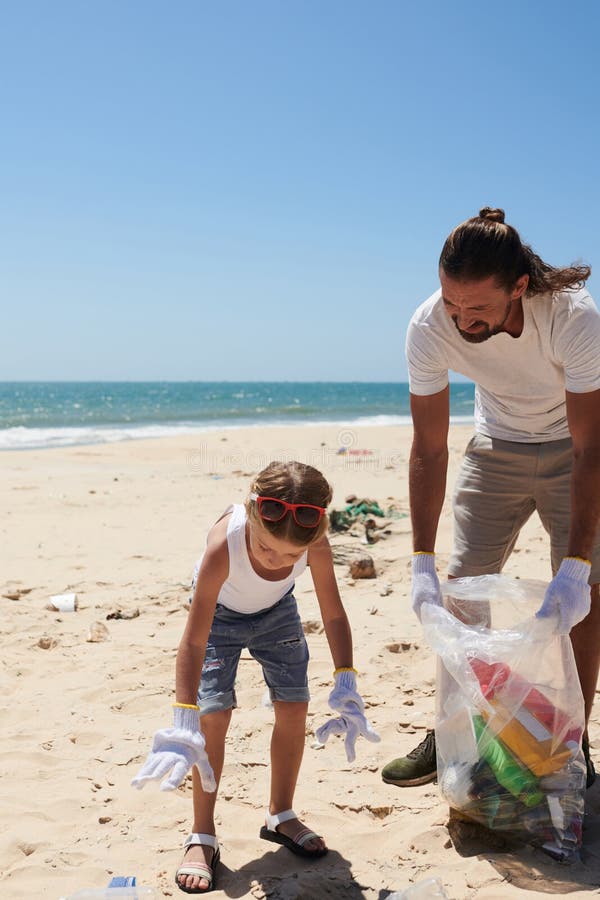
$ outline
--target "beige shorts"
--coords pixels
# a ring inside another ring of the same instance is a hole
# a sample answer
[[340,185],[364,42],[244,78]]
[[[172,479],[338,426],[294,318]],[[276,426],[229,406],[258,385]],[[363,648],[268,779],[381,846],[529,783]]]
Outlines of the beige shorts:
[[[550,539],[552,571],[554,575],[567,551],[570,516],[570,485],[572,462],[572,447],[570,439],[550,442],[529,444],[505,441],[476,434],[467,447],[458,477],[453,498],[454,520],[454,549],[449,562],[448,573],[456,577],[500,573],[514,547],[521,528],[536,509]],[[600,582],[600,532],[599,528],[592,556],[591,585]]]

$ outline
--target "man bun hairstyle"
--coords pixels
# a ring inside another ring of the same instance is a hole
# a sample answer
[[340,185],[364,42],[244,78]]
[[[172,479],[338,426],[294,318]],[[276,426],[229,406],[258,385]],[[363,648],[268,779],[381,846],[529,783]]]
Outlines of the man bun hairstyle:
[[505,221],[505,213],[503,209],[497,208],[483,207],[479,212],[479,218],[486,219],[490,221],[498,222],[503,225]]
[[554,267],[543,261],[527,244],[523,243],[516,229],[505,222],[505,212],[502,208],[482,207],[477,216],[467,220],[456,227],[445,241],[438,265],[448,277],[463,281],[476,281],[494,277],[499,286],[511,291],[522,274],[530,276],[526,293],[531,295],[564,290],[575,290],[582,286],[592,273],[588,265],[572,265],[564,268]]
[[[258,495],[283,500],[289,503],[302,503],[327,508],[331,501],[333,493],[330,485],[321,472],[312,466],[296,461],[289,462],[273,461],[257,475],[252,483],[250,491]],[[302,527],[295,522],[293,515],[289,511],[279,522],[272,522],[260,519],[256,502],[246,500],[246,510],[249,521],[256,523],[275,536],[299,545],[306,546],[316,541],[326,533],[329,522],[325,514],[315,528]]]

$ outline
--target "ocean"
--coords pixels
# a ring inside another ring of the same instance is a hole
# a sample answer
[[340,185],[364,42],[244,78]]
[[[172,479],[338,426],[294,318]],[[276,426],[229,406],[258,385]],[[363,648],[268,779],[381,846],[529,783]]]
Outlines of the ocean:
[[[408,383],[318,382],[0,382],[0,449],[25,449],[101,443],[248,426],[299,424],[404,425],[410,422]],[[451,384],[451,417],[453,422],[471,422],[473,415],[474,386],[468,383]]]

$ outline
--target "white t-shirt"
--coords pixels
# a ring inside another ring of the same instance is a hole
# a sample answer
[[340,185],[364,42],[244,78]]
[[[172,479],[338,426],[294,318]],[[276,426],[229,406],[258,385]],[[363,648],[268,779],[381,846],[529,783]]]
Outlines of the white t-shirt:
[[566,418],[565,391],[584,393],[600,389],[600,314],[586,289],[525,297],[523,301],[524,324],[522,334],[516,339],[504,331],[479,344],[472,344],[463,339],[445,309],[438,290],[416,310],[409,325],[406,343],[410,390],[415,395],[427,396],[440,392],[448,383],[448,369],[461,374],[475,381],[475,429],[481,434],[506,440],[529,443],[559,440],[570,436]]

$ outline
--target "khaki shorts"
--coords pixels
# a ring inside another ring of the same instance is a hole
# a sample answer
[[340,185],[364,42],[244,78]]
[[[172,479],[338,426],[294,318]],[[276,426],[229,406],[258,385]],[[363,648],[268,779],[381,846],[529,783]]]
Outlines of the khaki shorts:
[[[550,539],[552,574],[556,573],[567,550],[570,516],[570,485],[572,462],[572,446],[570,438],[558,441],[529,444],[505,441],[476,434],[467,447],[458,477],[453,499],[454,519],[454,548],[448,567],[449,574],[456,577],[500,573],[513,549],[521,528],[536,509]],[[600,528],[592,555],[591,585],[600,582]]]

